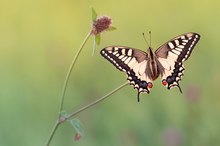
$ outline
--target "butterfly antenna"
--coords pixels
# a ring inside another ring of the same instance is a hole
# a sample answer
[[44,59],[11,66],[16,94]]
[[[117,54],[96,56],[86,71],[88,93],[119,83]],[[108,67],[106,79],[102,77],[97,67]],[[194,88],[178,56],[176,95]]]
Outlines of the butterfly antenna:
[[149,31],[149,35],[150,43],[150,48],[151,46],[151,31]]
[[147,41],[144,33],[142,33],[144,39],[148,46],[149,47],[150,47],[149,43]]

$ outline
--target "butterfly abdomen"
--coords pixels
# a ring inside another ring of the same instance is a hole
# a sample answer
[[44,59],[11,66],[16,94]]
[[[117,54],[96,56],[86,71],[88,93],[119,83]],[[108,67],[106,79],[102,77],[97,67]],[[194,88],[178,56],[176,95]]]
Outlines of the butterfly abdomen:
[[149,58],[146,69],[146,73],[149,77],[152,81],[153,80],[157,79],[160,74],[159,61],[158,62],[157,58],[153,52],[151,48],[149,48],[148,51],[148,57],[149,55],[148,60]]

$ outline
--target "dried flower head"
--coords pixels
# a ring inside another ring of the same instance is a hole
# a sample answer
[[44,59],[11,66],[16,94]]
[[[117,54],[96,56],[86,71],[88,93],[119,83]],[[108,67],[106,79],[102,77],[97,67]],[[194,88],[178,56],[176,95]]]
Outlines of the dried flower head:
[[111,18],[107,16],[101,16],[99,17],[93,22],[92,27],[92,33],[93,35],[97,35],[104,31],[108,30],[111,26],[112,22]]
[[96,46],[100,45],[101,39],[101,33],[104,31],[112,31],[117,29],[113,26],[112,25],[112,19],[110,17],[106,16],[101,16],[97,17],[97,14],[94,8],[92,8],[92,23],[93,21],[92,26],[91,33],[89,34],[94,35],[94,42],[93,51],[92,55],[94,55],[96,47]]

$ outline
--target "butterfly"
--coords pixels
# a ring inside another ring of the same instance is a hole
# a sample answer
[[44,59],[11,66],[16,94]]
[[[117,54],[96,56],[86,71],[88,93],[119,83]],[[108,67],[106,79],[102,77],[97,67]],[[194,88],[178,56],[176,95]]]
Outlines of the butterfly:
[[159,75],[161,76],[163,85],[170,89],[174,87],[178,87],[181,93],[182,93],[179,83],[184,73],[184,69],[183,62],[187,60],[192,52],[193,49],[200,39],[200,35],[194,32],[190,32],[178,36],[172,39],[161,46],[154,52],[150,46],[146,52],[136,49],[124,46],[110,46],[103,49],[100,52],[101,55],[115,66],[119,70],[127,73],[127,79],[134,88],[138,90],[137,98],[139,103],[139,97],[140,93],[149,93],[151,88],[153,87],[153,81],[157,79]]

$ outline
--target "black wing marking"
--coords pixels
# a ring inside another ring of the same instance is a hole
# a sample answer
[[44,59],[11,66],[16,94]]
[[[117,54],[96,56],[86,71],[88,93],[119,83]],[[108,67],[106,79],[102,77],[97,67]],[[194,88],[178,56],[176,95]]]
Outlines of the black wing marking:
[[126,72],[128,76],[127,79],[130,83],[130,85],[134,86],[134,88],[138,90],[138,102],[139,100],[139,94],[142,92],[149,93],[149,89],[150,90],[148,87],[149,81],[152,85],[152,80],[148,78],[147,74],[146,73],[147,65],[147,61],[148,57],[146,53],[140,50],[135,49],[127,47],[121,46],[109,46],[111,47],[107,47],[101,50],[101,55],[109,61],[118,69],[121,71]]
[[198,42],[200,38],[200,35],[196,33],[190,32],[191,33],[186,33],[176,37],[163,45],[156,50],[155,53],[158,58],[159,62],[161,63],[164,69],[162,75],[162,81],[164,85],[166,84],[168,89],[173,88],[171,87],[177,86],[180,90],[180,92],[182,92],[180,87],[179,84],[184,72],[184,69],[183,62],[188,59],[191,54],[193,49]]

